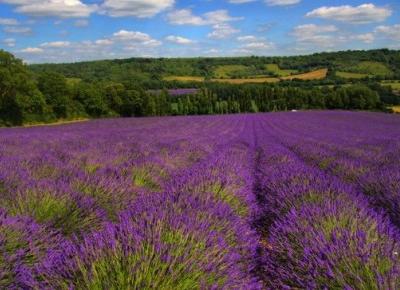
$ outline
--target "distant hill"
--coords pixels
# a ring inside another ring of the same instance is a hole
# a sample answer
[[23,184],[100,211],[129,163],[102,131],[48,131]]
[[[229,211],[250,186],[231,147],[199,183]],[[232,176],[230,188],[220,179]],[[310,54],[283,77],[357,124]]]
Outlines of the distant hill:
[[[29,66],[34,72],[53,71],[58,72],[69,78],[78,79],[85,81],[95,81],[106,80],[124,83],[135,83],[139,86],[146,87],[157,87],[156,82],[201,82],[205,80],[212,80],[217,81],[229,78],[231,83],[243,83],[245,79],[258,79],[257,82],[263,82],[259,79],[264,78],[266,82],[294,79],[314,79],[309,77],[303,78],[307,73],[324,69],[329,71],[325,78],[332,79],[356,79],[365,78],[388,79],[400,79],[400,50],[379,49],[366,51],[347,51],[323,53],[308,55],[281,57],[261,57],[257,56],[245,57],[234,57],[228,58],[224,57],[210,58],[137,58],[95,61],[64,64],[37,64]],[[320,74],[317,79],[321,79]]]

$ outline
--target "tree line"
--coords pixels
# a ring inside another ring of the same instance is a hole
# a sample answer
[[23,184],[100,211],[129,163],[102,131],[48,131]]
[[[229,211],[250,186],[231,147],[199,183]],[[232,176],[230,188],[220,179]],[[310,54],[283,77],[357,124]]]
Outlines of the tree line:
[[184,115],[203,114],[220,114],[254,112],[264,112],[299,109],[344,109],[383,110],[387,104],[400,104],[399,97],[377,83],[348,85],[348,86],[314,86],[309,82],[296,82],[281,84],[251,84],[235,85],[219,83],[203,83],[197,93],[188,95],[177,96],[169,95],[165,88],[159,92],[150,91],[145,87],[140,87],[136,83],[128,84],[111,80],[85,80],[66,78],[63,74],[49,69],[34,73],[23,62],[7,52],[0,50],[0,126],[10,126],[41,122],[50,122],[62,119],[113,117]]

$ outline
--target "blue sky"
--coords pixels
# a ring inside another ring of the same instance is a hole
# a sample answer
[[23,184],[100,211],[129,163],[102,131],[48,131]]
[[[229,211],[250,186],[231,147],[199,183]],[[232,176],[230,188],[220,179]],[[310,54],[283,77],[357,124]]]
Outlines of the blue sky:
[[131,0],[0,0],[0,48],[7,50],[30,63],[45,62],[69,62],[107,58],[146,57],[234,56],[243,55],[287,55],[306,54],[314,52],[354,49],[368,49],[386,47],[400,50],[400,0],[359,1],[355,0],[321,1],[307,0]]

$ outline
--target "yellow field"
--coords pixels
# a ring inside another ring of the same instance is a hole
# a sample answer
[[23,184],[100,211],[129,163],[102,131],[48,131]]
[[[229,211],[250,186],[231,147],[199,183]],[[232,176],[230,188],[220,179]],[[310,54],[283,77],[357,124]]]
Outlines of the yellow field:
[[210,81],[217,82],[234,84],[256,83],[275,83],[280,81],[280,79],[278,78],[274,78],[270,77],[266,78],[265,77],[263,78],[257,78],[239,79],[213,79]]
[[166,81],[173,81],[190,82],[203,82],[205,80],[204,77],[188,76],[169,76],[162,78]]
[[369,76],[368,74],[356,73],[346,72],[338,71],[334,74],[339,77],[349,79],[360,79],[365,78]]
[[[213,82],[217,82],[234,84],[257,83],[274,83],[278,82],[282,80],[291,80],[295,79],[308,80],[313,80],[324,79],[327,75],[328,69],[324,68],[325,69],[320,69],[306,73],[292,75],[284,77],[279,78],[273,77],[267,77],[263,76],[250,78],[244,79],[246,78],[236,79],[228,79],[216,78],[210,80]],[[172,81],[191,82],[189,81],[197,82],[201,82],[205,81],[205,77],[185,76],[169,76],[162,78],[166,81]]]
[[317,80],[326,78],[328,71],[328,69],[324,68],[325,69],[320,69],[306,73],[293,75],[285,77],[282,77],[281,80],[291,80],[295,79],[308,80]]
[[55,126],[68,124],[84,122],[89,121],[89,119],[87,118],[80,118],[82,119],[66,120],[59,120],[55,122],[49,123],[31,123],[25,124],[21,127],[30,127],[47,126]]
[[385,86],[389,86],[392,87],[393,90],[400,90],[400,82],[388,81],[383,81],[382,80],[381,85]]
[[400,113],[400,106],[396,106],[392,107],[392,109],[394,113]]

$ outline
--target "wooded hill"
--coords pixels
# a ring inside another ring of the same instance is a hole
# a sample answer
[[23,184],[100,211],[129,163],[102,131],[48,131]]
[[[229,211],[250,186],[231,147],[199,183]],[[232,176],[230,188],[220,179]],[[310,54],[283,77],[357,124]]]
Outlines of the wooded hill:
[[[400,98],[397,93],[399,83],[400,51],[382,50],[314,54],[309,56],[281,57],[196,58],[186,59],[140,59],[110,60],[65,64],[45,64],[28,66],[8,52],[0,50],[0,125],[9,126],[82,118],[183,115],[204,114],[219,114],[306,109],[386,110],[390,107],[400,104]],[[170,92],[167,88],[194,88],[190,90],[181,90],[177,95]]]
[[37,73],[48,71],[58,72],[68,78],[82,80],[87,82],[108,80],[122,83],[126,86],[137,86],[150,89],[160,89],[164,87],[185,87],[194,85],[201,86],[198,82],[225,79],[253,79],[266,78],[268,82],[273,82],[272,79],[293,80],[298,75],[323,69],[327,69],[327,74],[322,79],[340,83],[346,82],[350,79],[400,79],[400,51],[384,49],[365,51],[348,51],[312,54],[313,55],[281,57],[260,57],[256,56],[248,57],[222,58],[138,58],[84,62],[67,64],[50,64],[30,65],[31,70]]

